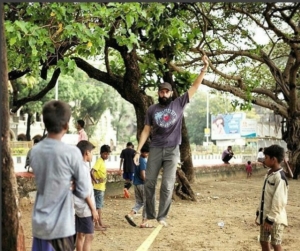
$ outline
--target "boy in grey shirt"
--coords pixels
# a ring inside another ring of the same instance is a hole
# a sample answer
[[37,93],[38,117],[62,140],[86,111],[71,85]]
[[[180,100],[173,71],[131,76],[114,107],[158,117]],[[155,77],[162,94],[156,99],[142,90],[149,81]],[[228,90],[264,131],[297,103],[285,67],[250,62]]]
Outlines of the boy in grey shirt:
[[[70,106],[65,102],[53,100],[45,104],[42,111],[43,121],[47,130],[48,134],[46,138],[38,144],[33,147],[30,154],[30,164],[33,170],[34,175],[37,188],[37,193],[33,210],[32,221],[32,230],[33,238],[32,251],[69,251],[74,250],[74,239],[75,229],[73,209],[73,193],[78,197],[84,199],[89,196],[89,186],[86,180],[85,170],[82,166],[82,156],[80,150],[75,146],[67,145],[60,140],[67,131],[71,113]],[[75,189],[70,189],[72,181],[75,181]]]

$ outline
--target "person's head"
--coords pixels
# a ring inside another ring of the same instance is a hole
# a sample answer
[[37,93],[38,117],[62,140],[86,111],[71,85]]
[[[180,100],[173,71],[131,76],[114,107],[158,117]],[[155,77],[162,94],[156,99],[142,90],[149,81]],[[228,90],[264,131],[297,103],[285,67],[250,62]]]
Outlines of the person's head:
[[35,138],[33,142],[35,144],[36,144],[41,141],[40,140],[39,138]]
[[248,161],[247,164],[250,165],[251,163],[251,161]]
[[268,147],[264,148],[264,152],[263,152],[265,156],[264,163],[267,166],[271,168],[274,167],[276,168],[283,160],[285,155],[284,148],[280,146],[275,144]]
[[158,93],[158,98],[159,104],[164,105],[164,106],[169,104],[172,100],[173,90],[171,84],[167,82],[166,82],[159,84]]
[[96,148],[95,147],[93,144],[86,140],[80,140],[82,141],[78,142],[77,146],[81,152],[82,155],[84,160],[87,162],[91,162],[92,160],[93,153],[92,150]]
[[126,147],[129,148],[133,148],[133,143],[131,142],[127,142]]
[[103,160],[107,160],[111,152],[110,146],[108,145],[102,145],[100,149],[100,155]]
[[232,146],[228,146],[227,149],[228,150],[232,150]]
[[85,124],[84,120],[80,119],[81,120],[77,120],[77,127],[76,125],[77,130],[80,130],[84,128]]
[[148,157],[149,151],[149,146],[145,144],[141,149],[141,157],[146,158]]
[[62,132],[67,132],[71,115],[71,110],[70,105],[65,102],[57,100],[53,100],[48,102],[44,105],[42,110],[43,120],[45,127],[48,133],[51,133],[58,134]]
[[213,120],[213,124],[217,124],[215,125],[219,126],[221,125],[224,126],[224,119],[222,115],[219,115]]
[[259,148],[259,152],[263,151],[263,148]]

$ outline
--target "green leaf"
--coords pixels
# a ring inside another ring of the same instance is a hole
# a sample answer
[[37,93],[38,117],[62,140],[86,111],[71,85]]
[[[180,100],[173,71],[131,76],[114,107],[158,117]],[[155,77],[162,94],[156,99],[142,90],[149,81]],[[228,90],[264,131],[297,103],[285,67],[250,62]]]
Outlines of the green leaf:
[[28,30],[26,28],[26,23],[23,21],[18,21],[18,19],[15,23],[21,30],[22,31],[27,34],[28,32]]
[[33,47],[36,43],[36,42],[35,38],[31,37],[30,36],[28,42],[31,47]]
[[71,70],[75,69],[76,68],[76,64],[74,60],[70,60],[68,63],[68,69]]
[[11,37],[9,41],[9,45],[12,46],[16,43],[17,39],[16,37]]
[[126,20],[127,28],[130,28],[132,25],[134,21],[134,17],[130,14],[127,14],[126,16]]

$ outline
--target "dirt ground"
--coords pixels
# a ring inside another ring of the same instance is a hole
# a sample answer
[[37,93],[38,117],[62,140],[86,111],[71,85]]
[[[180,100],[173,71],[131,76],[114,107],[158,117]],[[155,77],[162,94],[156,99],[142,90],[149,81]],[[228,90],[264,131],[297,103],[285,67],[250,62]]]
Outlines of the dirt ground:
[[[211,250],[252,251],[260,250],[260,245],[258,241],[259,229],[254,223],[256,210],[261,192],[264,172],[254,174],[251,179],[241,178],[231,178],[207,181],[199,179],[191,186],[197,195],[198,202],[194,202],[178,200],[172,203],[167,221],[168,227],[163,227],[148,250],[150,251],[207,251]],[[128,224],[124,217],[131,209],[134,203],[134,195],[128,199],[122,198],[120,190],[120,196],[109,197],[105,198],[105,206],[103,210],[103,219],[110,227],[104,232],[95,232],[92,251],[115,251],[119,250],[134,251],[138,249],[147,238],[156,228],[142,229],[138,227],[133,227]],[[289,224],[284,233],[282,246],[284,251],[293,251],[298,250],[300,225],[300,202],[299,198],[300,186],[300,181],[289,179],[289,197],[287,209]],[[25,231],[26,250],[31,250],[31,213],[33,205],[22,199],[21,204],[23,226]],[[136,223],[141,223],[141,214],[135,216]],[[217,226],[220,222],[224,222],[224,227]],[[157,222],[152,223],[157,227]]]

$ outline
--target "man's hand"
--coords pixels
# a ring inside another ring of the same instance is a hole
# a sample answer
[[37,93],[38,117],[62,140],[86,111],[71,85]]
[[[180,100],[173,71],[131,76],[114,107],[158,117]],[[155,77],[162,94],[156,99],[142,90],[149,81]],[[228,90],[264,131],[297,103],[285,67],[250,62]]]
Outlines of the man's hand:
[[209,65],[208,57],[205,55],[203,55],[202,60],[204,64],[204,66],[206,69]]
[[134,159],[133,158],[135,165],[139,165],[139,159],[140,155],[139,154],[135,154]]

